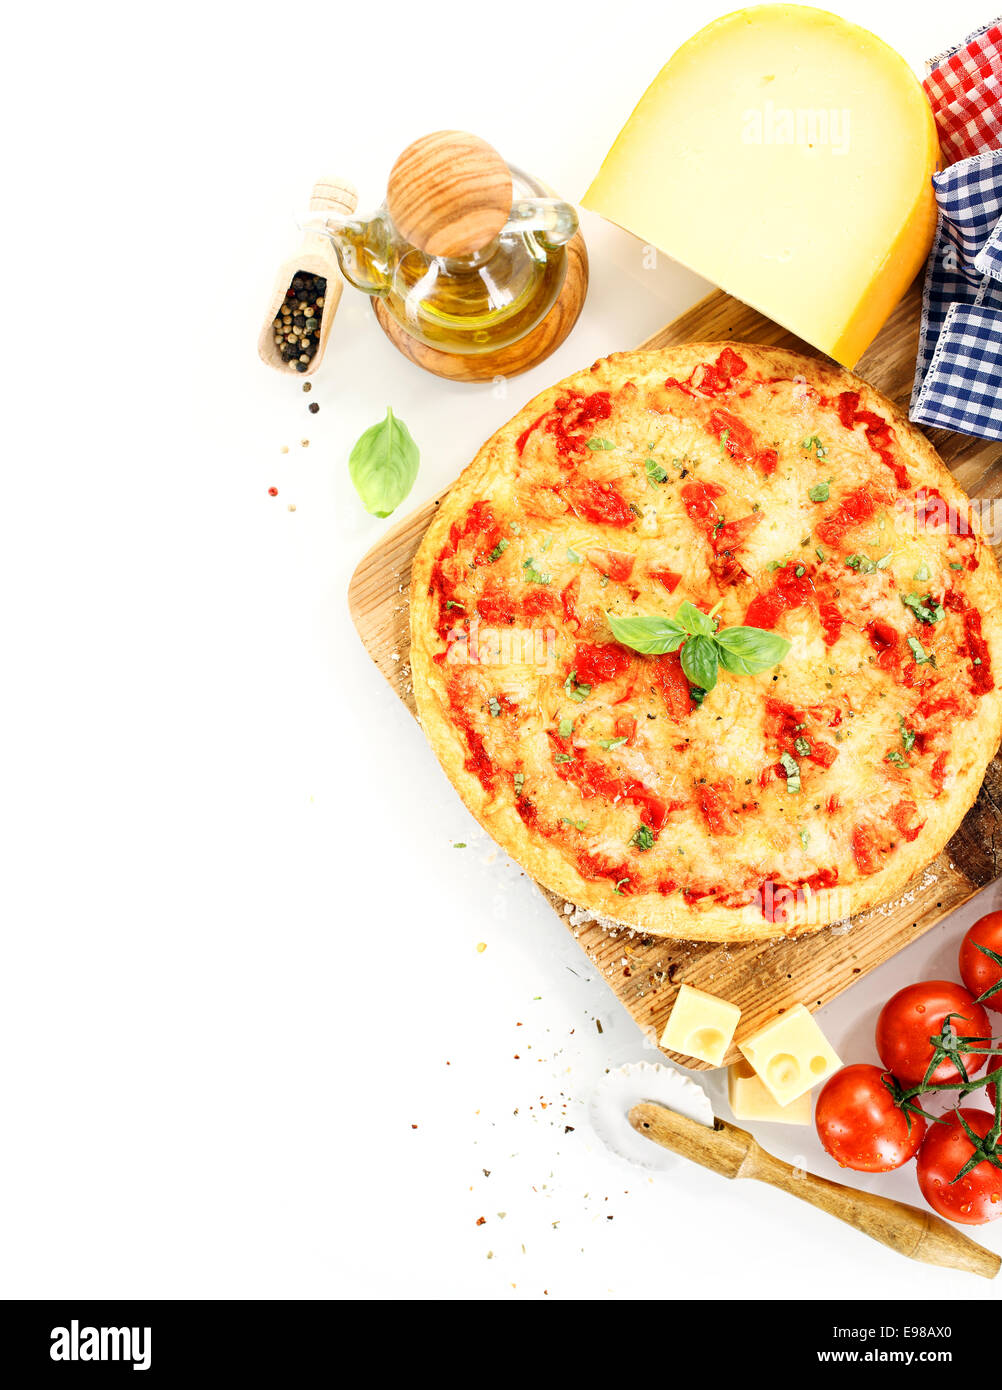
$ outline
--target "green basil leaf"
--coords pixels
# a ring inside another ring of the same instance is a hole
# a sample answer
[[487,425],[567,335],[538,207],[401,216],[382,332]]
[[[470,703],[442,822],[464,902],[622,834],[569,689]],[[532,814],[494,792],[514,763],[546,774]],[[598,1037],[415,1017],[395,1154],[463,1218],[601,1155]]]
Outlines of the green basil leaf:
[[931,625],[941,620],[945,616],[944,607],[930,594],[926,594],[923,600],[918,593],[912,592],[906,595],[901,595],[901,602],[910,609],[919,621]]
[[786,774],[787,782],[787,792],[793,794],[801,791],[801,776],[799,764],[788,754],[784,752],[780,758],[780,762]]
[[787,654],[791,644],[787,639],[771,631],[754,627],[738,626],[721,630],[716,637],[720,663],[727,671],[736,674],[757,674],[781,662]]
[[676,651],[689,635],[675,620],[663,617],[639,617],[619,618],[607,613],[607,618],[614,636],[619,642],[642,654],[653,655]]
[[718,651],[716,642],[712,637],[697,635],[686,642],[681,651],[681,663],[684,674],[695,685],[708,692],[714,688],[717,682],[718,670]]
[[674,621],[682,627],[689,634],[711,637],[715,634],[716,628],[715,621],[689,601],[683,601],[674,615]]
[[829,482],[824,482],[811,487],[808,491],[808,497],[813,502],[825,502],[829,500],[830,490]]
[[389,516],[411,491],[417,476],[420,458],[420,452],[405,424],[397,418],[389,407],[385,419],[364,432],[353,447],[349,459],[350,476],[367,512],[382,519]]
[[907,643],[912,653],[916,665],[929,664],[936,667],[936,660],[934,654],[927,653],[922,645],[916,638],[909,636],[907,639]]
[[649,851],[654,845],[655,841],[653,833],[651,829],[645,825],[641,825],[635,832],[628,843],[642,852]]

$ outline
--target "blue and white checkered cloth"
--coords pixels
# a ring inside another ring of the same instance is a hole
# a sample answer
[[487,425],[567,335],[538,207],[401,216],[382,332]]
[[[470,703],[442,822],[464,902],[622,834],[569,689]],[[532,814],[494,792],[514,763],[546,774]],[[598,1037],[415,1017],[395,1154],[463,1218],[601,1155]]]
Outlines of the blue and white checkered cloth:
[[981,437],[1002,440],[1002,149],[991,148],[953,164],[932,177],[940,216],[926,274],[917,368],[909,415],[914,421]]

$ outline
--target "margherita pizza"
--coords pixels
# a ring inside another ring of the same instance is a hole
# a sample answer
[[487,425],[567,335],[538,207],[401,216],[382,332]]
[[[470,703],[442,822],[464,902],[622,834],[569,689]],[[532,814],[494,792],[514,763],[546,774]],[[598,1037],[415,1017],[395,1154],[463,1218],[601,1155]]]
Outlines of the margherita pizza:
[[940,851],[973,801],[1002,732],[1002,627],[999,568],[966,498],[929,444],[888,401],[846,371],[781,350],[719,343],[613,356],[538,396],[488,441],[444,501],[414,560],[411,596],[413,681],[422,724],[448,775],[479,822],[540,883],[586,909],[654,934],[706,940],[748,940],[813,929],[889,898]]

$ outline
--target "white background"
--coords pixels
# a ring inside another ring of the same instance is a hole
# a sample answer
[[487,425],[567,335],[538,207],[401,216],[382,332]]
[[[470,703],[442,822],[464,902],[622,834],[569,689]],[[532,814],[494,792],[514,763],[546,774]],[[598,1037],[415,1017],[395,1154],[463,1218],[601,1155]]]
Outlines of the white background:
[[[374,326],[367,301],[347,290],[312,394],[258,364],[254,345],[276,265],[294,247],[294,219],[319,173],[344,173],[375,207],[396,153],[419,134],[448,125],[473,129],[573,199],[579,197],[635,100],[681,40],[724,7],[720,0],[522,8],[181,3],[165,7],[54,4],[10,21],[2,105],[7,141],[4,491],[2,496],[4,899],[0,967],[0,1295],[520,1298],[994,1297],[993,1285],[908,1263],[787,1197],[686,1167],[653,1179],[607,1155],[587,1128],[586,1101],[606,1066],[653,1054],[531,884],[478,833],[405,711],[362,651],[345,609],[348,577],[388,525],[364,515],[345,465],[352,441],[391,404],[423,448],[414,505],[446,486],[488,434],[537,390],[607,351],[634,345],[696,299],[706,286],[669,263],[645,272],[632,239],[586,216],[592,286],[581,324],[555,357],[507,390],[444,384],[402,361]],[[872,1026],[882,999],[912,979],[952,973],[966,911],[927,935],[819,1016],[846,1060],[872,1059]],[[923,5],[844,3],[915,65],[991,16],[985,0]],[[833,1174],[811,1131],[772,1132],[763,1142]],[[908,1172],[860,1184],[914,1200]],[[979,1234],[1002,1251],[1002,1226]]]

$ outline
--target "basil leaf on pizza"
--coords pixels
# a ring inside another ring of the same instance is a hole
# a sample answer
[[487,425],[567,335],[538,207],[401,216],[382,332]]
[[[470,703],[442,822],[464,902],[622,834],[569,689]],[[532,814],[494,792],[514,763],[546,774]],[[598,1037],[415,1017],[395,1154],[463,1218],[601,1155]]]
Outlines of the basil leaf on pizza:
[[608,613],[608,622],[617,641],[644,655],[657,655],[676,651],[689,638],[689,632],[675,619],[660,617],[637,617],[621,618]]
[[705,636],[695,636],[686,642],[681,651],[681,668],[692,684],[708,692],[716,686],[718,674],[718,651],[714,638]]
[[754,627],[737,626],[721,630],[716,637],[720,663],[727,671],[737,674],[758,674],[780,663],[789,652],[791,644],[789,640],[774,632]]
[[719,665],[733,674],[756,675],[780,663],[790,650],[789,640],[772,631],[750,626],[738,626],[717,630],[715,618],[685,600],[671,618],[655,617],[620,618],[611,614],[606,614],[615,639],[643,655],[667,654],[680,649],[682,670],[693,684],[708,692],[716,686]]
[[674,621],[680,625],[686,632],[692,635],[711,636],[715,633],[716,624],[711,616],[703,612],[689,601],[682,601],[674,616]]

